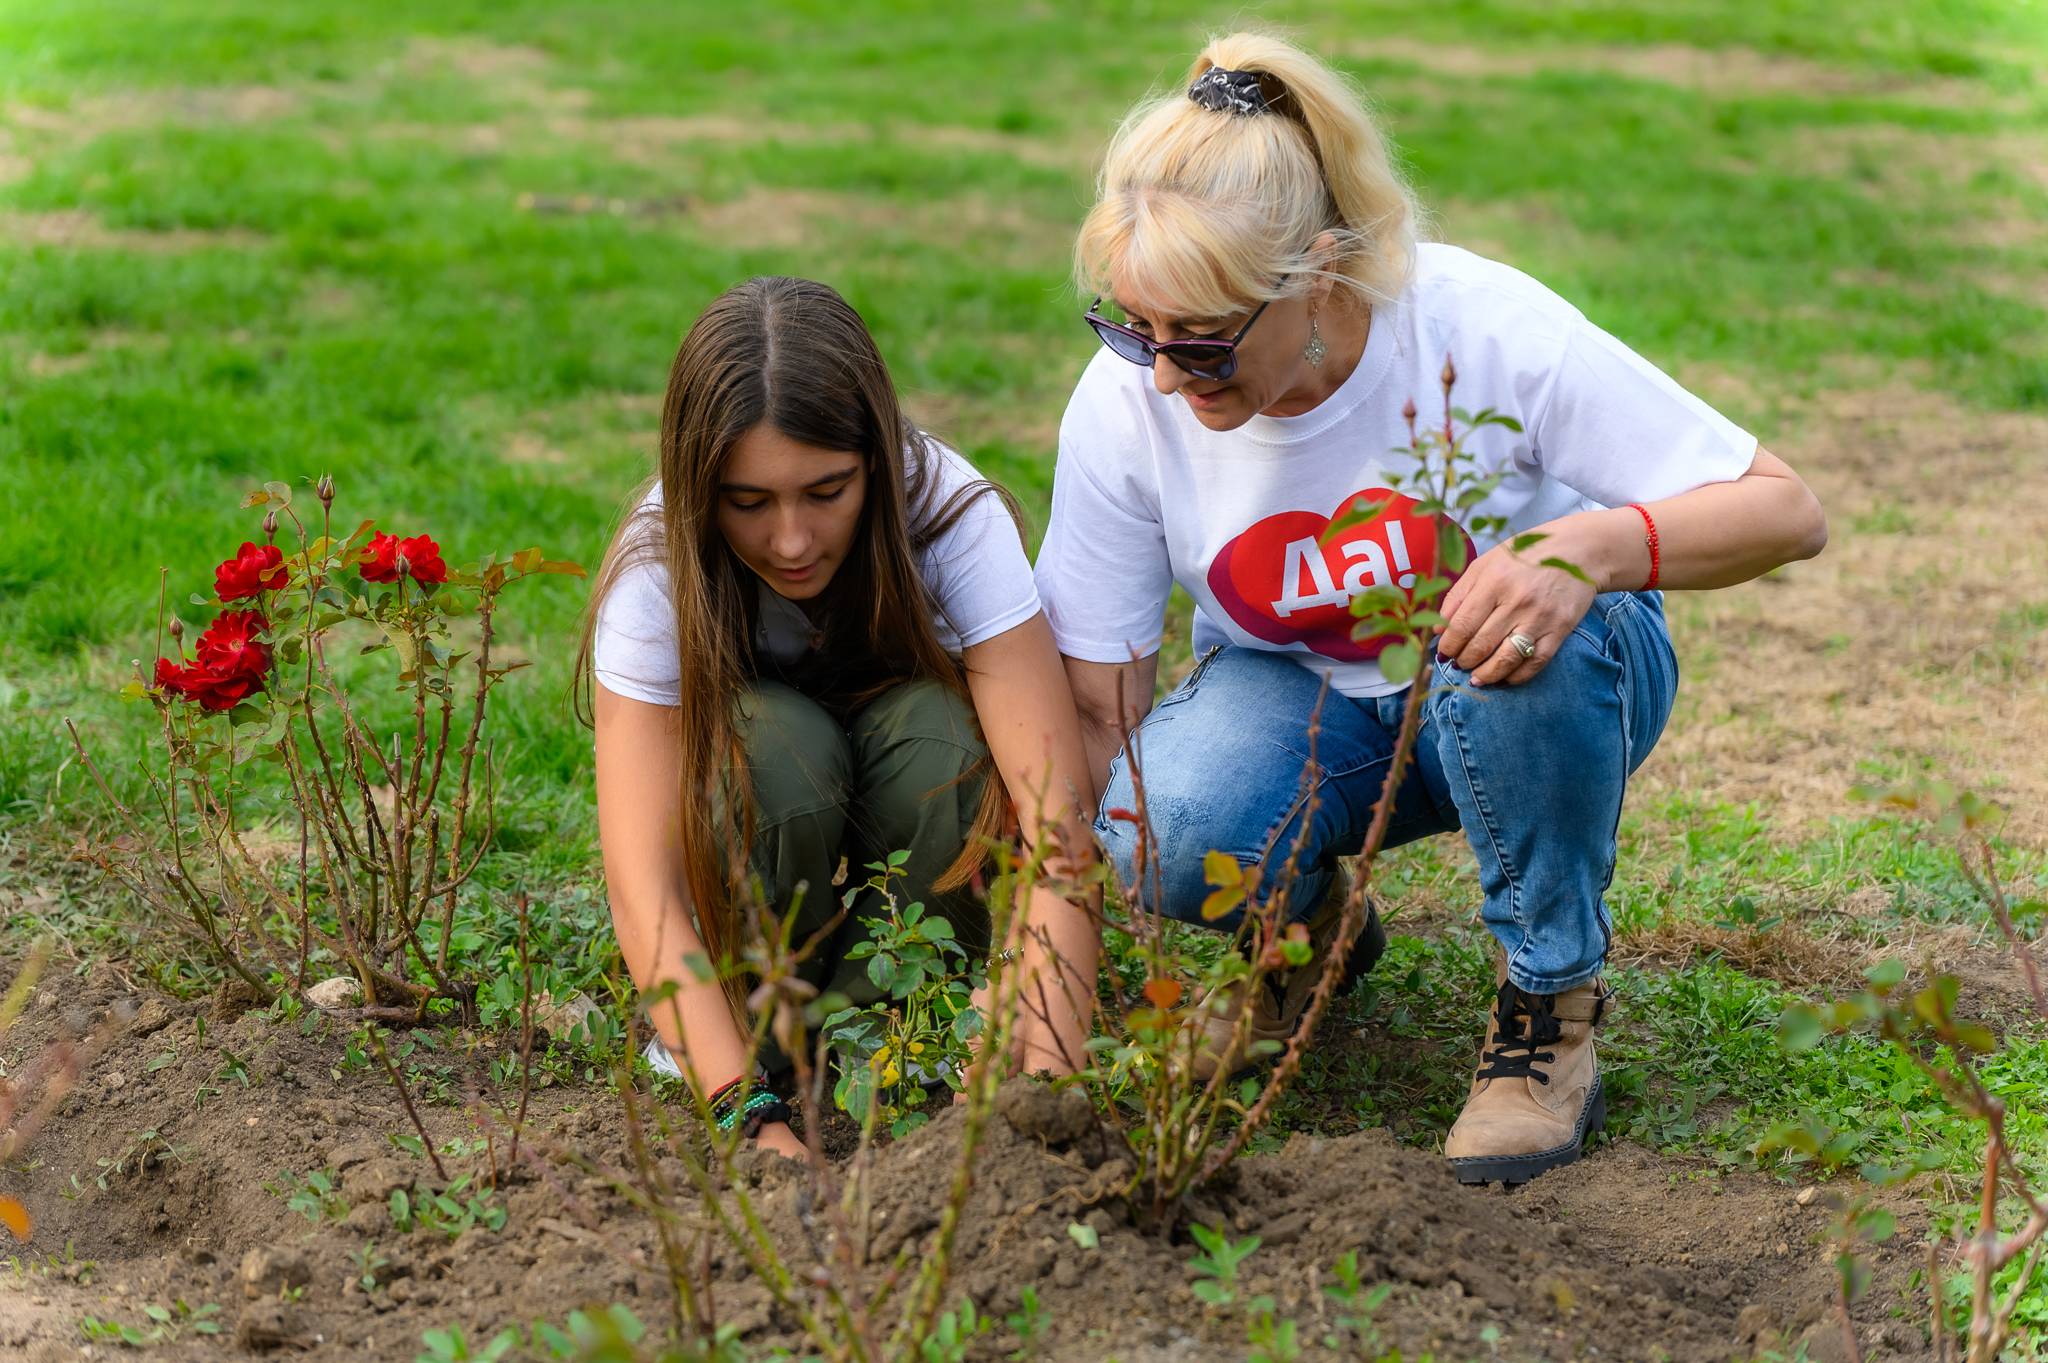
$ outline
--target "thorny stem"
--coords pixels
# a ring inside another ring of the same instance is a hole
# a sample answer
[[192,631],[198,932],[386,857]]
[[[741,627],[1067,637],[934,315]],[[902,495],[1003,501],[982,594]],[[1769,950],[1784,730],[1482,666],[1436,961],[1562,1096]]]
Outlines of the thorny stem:
[[453,827],[448,851],[450,883],[445,896],[437,954],[440,965],[444,970],[456,901],[457,871],[460,867],[472,781],[472,766],[485,716],[486,699],[493,682],[489,671],[495,594],[488,586],[481,592],[478,609],[480,638],[476,663],[476,689],[471,720],[462,751]]
[[[666,1210],[672,1202],[672,1192],[652,1158],[644,1134],[637,1101],[637,1089],[632,1080],[628,1060],[618,1068],[617,1083],[621,1097],[629,1149],[647,1201]],[[672,1314],[677,1333],[685,1338],[702,1331],[687,1265],[667,1216],[658,1214],[654,1219],[670,1281]],[[631,1044],[635,1031],[629,1023],[627,1057],[633,1054]],[[522,901],[522,943],[524,939],[524,905]]]
[[1837,1296],[1836,1304],[1839,1323],[1843,1335],[1847,1357],[1850,1363],[1863,1363],[1864,1357],[1851,1316],[1847,1280],[1838,1273],[1836,1282]]
[[408,1118],[418,1134],[438,1177],[444,1185],[449,1181],[447,1172],[412,1102],[406,1084],[386,1052],[379,1029],[373,1024],[366,1028],[373,1052],[393,1084]]
[[[251,987],[265,1005],[274,1000],[275,994],[247,968],[239,956],[220,935],[217,924],[183,866],[181,849],[177,854],[177,872],[175,876],[166,873],[154,853],[145,853],[158,877],[173,888],[185,902],[192,918],[198,923],[219,960]],[[114,794],[85,747],[71,719],[67,718],[65,724],[73,745],[94,784],[111,807],[132,827],[138,822],[133,814]],[[101,867],[112,872],[146,900],[154,899],[139,881],[131,878],[114,858],[101,854],[88,854]],[[171,784],[170,822],[175,830],[175,786]],[[174,848],[182,847],[174,835]]]
[[520,1031],[521,1063],[520,1097],[517,1115],[512,1126],[510,1159],[516,1162],[531,1092],[533,1049],[533,1033],[532,1014],[533,982],[529,951],[530,921],[529,896],[522,891],[517,899],[519,918],[518,951],[522,979]]
[[1220,1173],[1271,1115],[1273,1108],[1298,1069],[1322,1014],[1343,973],[1345,960],[1363,928],[1365,899],[1374,863],[1384,843],[1396,799],[1420,729],[1421,714],[1428,688],[1420,675],[1411,685],[1382,790],[1375,805],[1352,888],[1342,909],[1338,933],[1297,1028],[1260,1097],[1248,1111],[1223,1148],[1210,1157],[1202,1176],[1206,1180]]
[[[935,1242],[927,1255],[920,1296],[897,1338],[901,1342],[922,1341],[929,1335],[950,1274],[954,1242],[973,1180],[974,1160],[994,1102],[1024,973],[1013,961],[998,961],[995,980],[990,981],[991,1023],[969,1068],[966,1082],[967,1100],[961,1146]],[[1007,941],[1020,898],[1026,902],[1038,879],[1044,854],[1043,838],[996,900],[1006,906],[1000,922],[992,922],[992,941]]]

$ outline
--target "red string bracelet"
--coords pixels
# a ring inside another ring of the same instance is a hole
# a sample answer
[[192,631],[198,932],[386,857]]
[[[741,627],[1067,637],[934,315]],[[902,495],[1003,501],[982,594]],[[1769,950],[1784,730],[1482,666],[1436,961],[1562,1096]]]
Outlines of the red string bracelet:
[[1651,515],[1641,504],[1629,502],[1628,506],[1642,517],[1645,527],[1645,542],[1649,553],[1650,567],[1647,580],[1640,590],[1649,591],[1657,588],[1660,577],[1661,566],[1659,533]]

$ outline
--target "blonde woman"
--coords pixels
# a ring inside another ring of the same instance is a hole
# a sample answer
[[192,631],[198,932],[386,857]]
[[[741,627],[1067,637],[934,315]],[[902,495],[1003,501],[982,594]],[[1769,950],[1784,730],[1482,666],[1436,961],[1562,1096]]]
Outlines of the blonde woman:
[[[1469,514],[1507,518],[1504,534],[1470,533],[1475,556],[1448,595],[1416,764],[1399,791],[1390,843],[1462,828],[1478,858],[1486,922],[1501,946],[1498,986],[1467,1100],[1444,1149],[1461,1181],[1516,1184],[1575,1159],[1605,1113],[1593,1035],[1610,998],[1600,979],[1610,922],[1605,905],[1626,781],[1659,737],[1675,696],[1676,668],[1662,613],[1662,591],[1723,588],[1820,551],[1827,533],[1819,504],[1787,464],[1533,278],[1465,250],[1417,241],[1418,210],[1358,92],[1317,58],[1273,37],[1239,33],[1210,42],[1182,88],[1140,104],[1115,135],[1075,256],[1102,350],[1083,374],[1062,422],[1052,515],[1035,574],[1076,697],[1102,808],[1133,804],[1122,748],[1134,724],[1163,868],[1158,909],[1197,922],[1208,849],[1276,867],[1300,841],[1296,906],[1325,904],[1342,856],[1358,851],[1388,763],[1405,689],[1380,673],[1376,646],[1350,640],[1349,599],[1374,585],[1410,583],[1435,539],[1429,523],[1402,515],[1390,484],[1406,463],[1404,403],[1434,398],[1448,356],[1455,359],[1459,405],[1503,411],[1522,428],[1484,427],[1469,446],[1499,486]],[[1152,697],[1165,603],[1176,582],[1195,599],[1196,669],[1150,712],[1118,713],[1118,696]],[[1308,994],[1309,969],[1250,1002],[1257,1036],[1288,1036]],[[1324,548],[1318,534],[1336,509],[1360,497],[1394,503],[1389,513]],[[1307,725],[1325,681],[1310,828],[1301,829]],[[1128,883],[1134,841],[1130,824],[1098,819],[1096,832]],[[1518,558],[1502,541],[1530,530],[1548,535],[1541,553]],[[1368,968],[1378,938],[1375,920],[1348,966]],[[1326,952],[1335,915],[1313,912],[1312,938]],[[1580,565],[1592,583],[1535,562],[1552,555]]]

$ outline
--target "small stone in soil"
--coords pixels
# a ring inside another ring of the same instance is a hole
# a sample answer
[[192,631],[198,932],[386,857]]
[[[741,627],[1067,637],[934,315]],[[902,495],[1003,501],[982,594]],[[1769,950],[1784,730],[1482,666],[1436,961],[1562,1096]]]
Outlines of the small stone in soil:
[[319,981],[305,990],[305,1000],[317,1009],[330,1010],[358,1007],[364,998],[361,982],[352,976],[336,976]]

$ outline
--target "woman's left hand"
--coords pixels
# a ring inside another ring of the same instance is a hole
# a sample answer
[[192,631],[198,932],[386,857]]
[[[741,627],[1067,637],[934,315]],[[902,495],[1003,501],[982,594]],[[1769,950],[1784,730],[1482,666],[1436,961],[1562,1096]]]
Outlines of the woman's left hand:
[[[1438,656],[1471,673],[1471,685],[1522,684],[1536,677],[1586,615],[1596,595],[1595,585],[1559,568],[1541,566],[1539,558],[1558,557],[1575,562],[1568,549],[1558,543],[1565,535],[1554,535],[1517,557],[1506,542],[1479,555],[1448,591],[1440,610],[1447,622],[1437,645]],[[1534,646],[1526,658],[1511,637],[1518,635]]]

